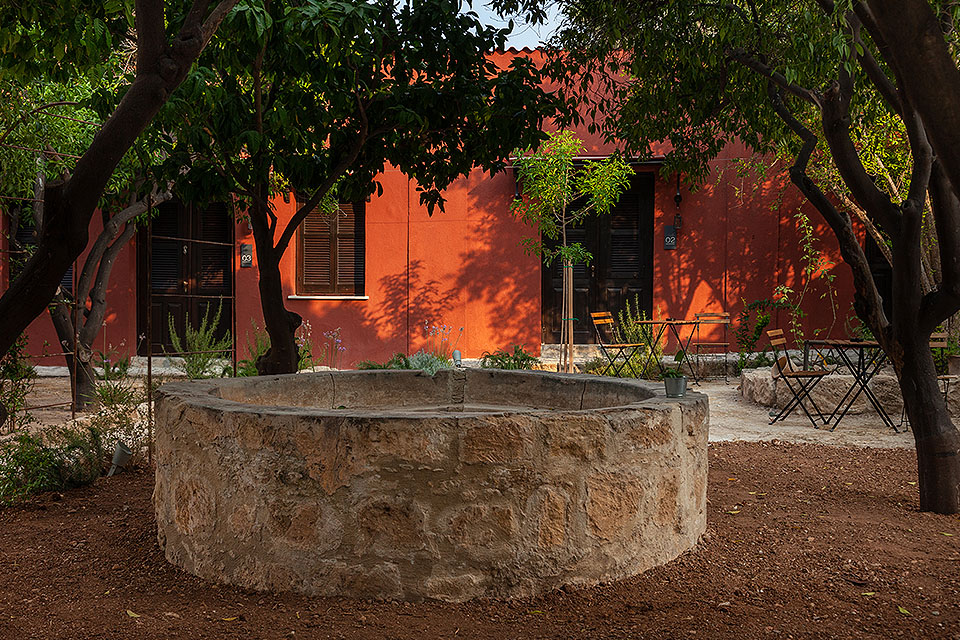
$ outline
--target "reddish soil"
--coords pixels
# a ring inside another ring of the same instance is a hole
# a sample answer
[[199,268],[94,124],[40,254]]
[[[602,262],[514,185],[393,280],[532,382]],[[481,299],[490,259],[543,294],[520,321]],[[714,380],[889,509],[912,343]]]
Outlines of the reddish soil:
[[707,534],[696,548],[670,564],[633,579],[589,589],[572,589],[526,600],[461,604],[370,602],[255,593],[205,583],[168,565],[157,545],[151,500],[152,474],[133,471],[63,495],[46,495],[20,507],[0,510],[0,638],[409,638],[413,639],[610,638],[960,638],[960,518],[918,513],[914,455],[911,451],[757,443],[731,443],[711,446]]

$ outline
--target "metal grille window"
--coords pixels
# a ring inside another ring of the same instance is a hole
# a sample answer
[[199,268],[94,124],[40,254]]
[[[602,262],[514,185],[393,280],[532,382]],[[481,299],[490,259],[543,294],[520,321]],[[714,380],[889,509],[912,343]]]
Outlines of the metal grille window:
[[298,230],[297,293],[303,295],[364,295],[365,255],[365,203],[340,203],[338,209],[333,215],[317,210],[311,211]]

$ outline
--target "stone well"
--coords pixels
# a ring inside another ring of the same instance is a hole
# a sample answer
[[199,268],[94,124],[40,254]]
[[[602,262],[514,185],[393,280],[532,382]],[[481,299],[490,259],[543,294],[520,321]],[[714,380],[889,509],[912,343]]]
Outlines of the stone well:
[[630,576],[666,562],[693,546],[705,528],[708,410],[707,397],[694,393],[681,400],[664,398],[661,385],[588,376],[487,370],[445,370],[432,377],[416,371],[358,371],[171,383],[159,390],[157,405],[155,502],[160,542],[169,561],[203,578],[260,590],[293,590],[310,594],[416,600],[430,597],[457,602],[475,597],[526,597],[568,584],[586,585]]

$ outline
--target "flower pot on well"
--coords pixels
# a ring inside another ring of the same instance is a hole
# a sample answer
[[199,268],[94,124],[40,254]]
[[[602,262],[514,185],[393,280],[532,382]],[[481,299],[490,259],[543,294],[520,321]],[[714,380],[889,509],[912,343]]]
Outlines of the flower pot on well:
[[667,397],[672,397],[676,398],[681,397],[685,397],[687,384],[687,376],[680,376],[678,377],[664,377],[663,380]]

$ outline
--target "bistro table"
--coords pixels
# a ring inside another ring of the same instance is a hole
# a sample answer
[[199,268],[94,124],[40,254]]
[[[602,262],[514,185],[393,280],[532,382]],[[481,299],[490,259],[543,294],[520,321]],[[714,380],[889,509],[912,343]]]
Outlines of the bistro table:
[[[651,327],[649,334],[644,331],[645,341],[649,349],[643,370],[646,371],[651,359],[656,355],[656,347],[665,334],[669,331],[668,338],[672,333],[680,347],[680,352],[683,356],[679,364],[680,369],[685,362],[695,383],[699,384],[699,379],[688,356],[690,342],[696,331],[699,321],[695,320],[680,320],[668,318],[664,320],[638,320],[634,324]],[[665,367],[658,357],[655,361],[660,372],[664,373]],[[689,326],[689,332],[685,340],[681,336],[681,330]]]
[[878,342],[865,340],[804,340],[803,369],[809,369],[810,350],[815,350],[823,359],[832,353],[849,370],[853,378],[853,382],[827,420],[827,425],[836,419],[830,430],[834,431],[862,392],[885,424],[897,432],[899,431],[868,384],[884,365],[887,359]]

